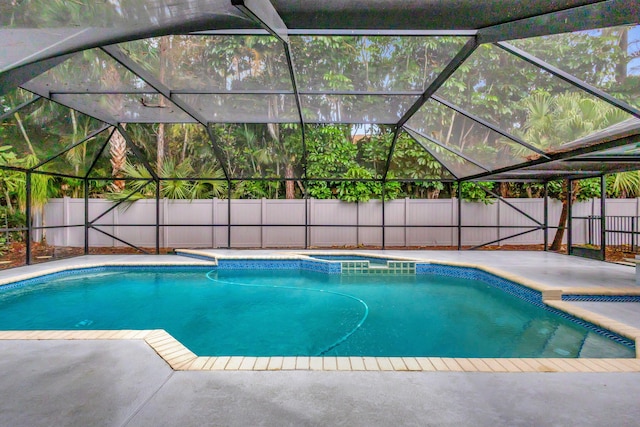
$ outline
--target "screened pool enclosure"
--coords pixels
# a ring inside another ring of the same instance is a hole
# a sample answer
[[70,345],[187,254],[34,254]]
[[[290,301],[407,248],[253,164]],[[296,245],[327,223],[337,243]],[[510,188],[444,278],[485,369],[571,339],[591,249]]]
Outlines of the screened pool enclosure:
[[[300,213],[294,221],[278,215],[259,227],[272,227],[280,233],[301,232],[293,247],[314,247],[310,232],[328,227],[353,227],[377,230],[376,246],[390,247],[389,232],[409,225],[390,219],[391,203],[411,191],[440,192],[455,196],[451,224],[437,223],[424,215],[412,228],[450,228],[454,247],[477,247],[537,231],[546,250],[551,229],[548,210],[548,182],[563,180],[570,194],[575,181],[598,177],[603,196],[606,174],[639,169],[640,115],[640,4],[634,1],[466,1],[405,1],[195,0],[71,1],[27,0],[0,4],[0,164],[4,207],[3,234],[26,242],[25,263],[32,263],[32,241],[52,229],[83,233],[84,254],[106,238],[145,252],[159,252],[169,245],[161,238],[163,230],[205,226],[223,232],[221,247],[235,247],[233,233],[257,223],[242,223],[243,205],[231,199],[295,199]],[[486,227],[464,221],[461,191],[468,182],[536,182],[545,205],[537,216],[479,186],[531,222],[476,245],[464,245],[464,229]],[[311,200],[335,198],[348,201],[376,200],[374,220],[324,223],[310,218]],[[192,222],[166,220],[164,199],[215,199],[220,213]],[[62,194],[76,199],[70,221],[51,223],[40,217],[50,182],[55,181]],[[152,204],[144,222],[112,223],[108,214],[140,198]],[[608,229],[604,201],[588,219],[594,245],[603,253]],[[151,232],[153,245],[136,244],[126,235],[142,228]],[[573,216],[569,202],[568,244],[571,249]],[[26,215],[6,218],[23,204]],[[91,202],[96,198],[109,198],[110,206]],[[116,235],[114,227],[128,230]]]

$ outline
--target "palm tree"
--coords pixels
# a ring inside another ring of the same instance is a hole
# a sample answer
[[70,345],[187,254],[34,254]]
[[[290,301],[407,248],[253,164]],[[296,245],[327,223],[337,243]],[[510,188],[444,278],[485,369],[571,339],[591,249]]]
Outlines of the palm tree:
[[[537,93],[526,99],[524,105],[527,111],[527,119],[524,130],[520,136],[526,141],[531,143],[546,152],[552,152],[563,144],[577,139],[620,122],[627,118],[627,114],[611,105],[579,93],[568,92],[553,96],[547,93]],[[562,207],[558,228],[551,246],[551,250],[560,250],[568,215],[568,181],[564,181],[561,195]],[[580,190],[579,181],[573,181],[571,192],[572,196],[571,203],[575,201]],[[518,144],[513,143],[512,148],[517,154],[522,155],[524,148]]]
[[[12,202],[12,197],[17,191],[19,187],[19,177],[20,173],[12,171],[0,169],[0,188],[4,197],[7,209],[11,213],[15,212]],[[17,158],[12,146],[0,146],[0,165],[15,165]]]
[[[127,162],[127,144],[125,139],[117,129],[113,134],[110,140],[109,145],[110,162],[112,167],[112,177],[117,178],[122,178]],[[125,181],[121,180],[114,180],[111,187],[114,192],[121,192],[125,187]]]
[[[189,158],[177,163],[173,158],[167,158],[163,163],[163,169],[159,172],[161,176],[173,177],[179,179],[162,181],[160,192],[161,197],[171,199],[193,200],[194,199],[214,197],[222,197],[226,194],[227,182],[215,178],[223,178],[224,174],[220,168],[210,168],[202,172],[213,180],[194,181],[183,179],[195,175]],[[156,183],[142,180],[128,182],[129,191],[113,191],[107,195],[108,200],[117,201],[127,199],[126,207],[137,200],[155,197]],[[123,175],[132,178],[152,180],[151,173],[142,165],[133,165],[126,161],[122,171]]]
[[622,198],[635,197],[640,196],[640,171],[630,171],[626,172],[621,172],[615,174],[611,183],[611,188],[612,192]]
[[[32,222],[37,217],[42,218],[42,226],[46,225],[44,213],[44,207],[48,200],[51,187],[54,182],[54,178],[50,175],[33,173],[31,176],[31,196],[30,200],[31,206],[31,217],[26,220]],[[17,193],[20,210],[24,212],[26,210],[27,198],[26,187],[27,173],[18,175],[19,184],[17,188]],[[23,159],[25,169],[30,169],[39,163],[38,157],[32,154]],[[46,229],[43,229],[42,239],[46,242]]]

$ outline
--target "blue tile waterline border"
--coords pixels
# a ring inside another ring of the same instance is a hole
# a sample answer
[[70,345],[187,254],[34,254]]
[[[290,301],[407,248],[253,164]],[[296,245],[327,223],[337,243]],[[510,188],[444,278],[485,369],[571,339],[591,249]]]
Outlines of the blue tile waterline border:
[[[340,262],[318,262],[311,260],[228,259],[218,259],[218,265],[130,265],[83,267],[56,272],[0,286],[0,292],[25,286],[42,283],[60,277],[79,274],[101,272],[134,270],[138,272],[170,271],[175,272],[183,270],[203,270],[201,271],[242,269],[263,270],[293,270],[297,269],[332,274],[341,274],[342,266]],[[635,342],[611,331],[604,329],[584,320],[544,304],[541,293],[525,286],[479,269],[474,267],[455,266],[431,263],[416,263],[416,274],[423,275],[434,274],[444,276],[477,280],[498,288],[507,293],[563,318],[628,347],[635,349]]]
[[636,303],[640,302],[640,295],[622,295],[618,296],[614,295],[588,295],[566,294],[562,294],[562,301],[587,302],[629,302]]

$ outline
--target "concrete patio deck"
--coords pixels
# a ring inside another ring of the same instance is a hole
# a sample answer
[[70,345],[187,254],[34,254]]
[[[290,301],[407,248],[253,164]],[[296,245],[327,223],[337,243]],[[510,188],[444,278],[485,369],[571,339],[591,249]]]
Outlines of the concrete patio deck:
[[144,342],[128,341],[5,341],[0,344],[0,425],[16,427],[63,426],[258,426],[443,426],[558,426],[627,426],[638,425],[640,411],[636,401],[640,391],[640,373],[528,373],[360,372],[266,371],[174,372]]
[[[640,393],[640,373],[537,373],[429,372],[223,371],[191,372],[175,371],[142,340],[2,340],[0,344],[0,425],[13,426],[140,426],[265,425],[269,426],[306,425],[472,425],[476,426],[515,425],[637,425],[640,414],[637,398]],[[560,287],[629,288],[635,286],[634,268],[548,253],[488,252],[376,251],[385,254],[454,262],[482,264],[550,286]],[[55,267],[101,262],[141,262],[196,263],[200,261],[174,256],[134,256],[100,257],[92,256],[60,261],[1,272],[0,281],[15,275],[28,275]],[[636,327],[640,326],[640,303],[582,303],[578,304]],[[279,254],[284,251],[215,251],[216,253],[252,255]]]

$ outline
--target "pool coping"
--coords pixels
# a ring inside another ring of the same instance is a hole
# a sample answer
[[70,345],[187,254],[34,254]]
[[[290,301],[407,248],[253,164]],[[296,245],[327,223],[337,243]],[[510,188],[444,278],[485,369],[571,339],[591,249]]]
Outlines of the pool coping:
[[[444,261],[410,257],[377,256],[388,259],[398,259],[438,265],[474,268],[540,292],[544,304],[628,338],[636,343],[636,358],[454,358],[432,357],[364,357],[356,356],[342,357],[284,356],[262,357],[240,356],[197,356],[165,330],[56,330],[0,331],[0,340],[144,340],[173,370],[182,371],[252,370],[263,371],[298,370],[331,371],[419,371],[474,372],[640,372],[640,329],[625,324],[562,301],[563,289],[538,283],[494,268],[476,264]],[[189,253],[210,260],[210,264],[202,262],[193,263],[121,261],[87,262],[71,265],[59,266],[0,280],[0,286],[57,273],[81,269],[104,267],[148,267],[167,266],[184,267],[216,265],[216,259],[281,260],[301,259],[301,252],[276,255],[230,256],[216,253],[193,250],[182,250],[178,252]],[[640,295],[640,289],[627,287],[615,288],[591,288],[572,288],[565,294],[576,295]],[[326,252],[332,255],[357,255],[369,257],[374,256],[357,252],[333,252]]]

